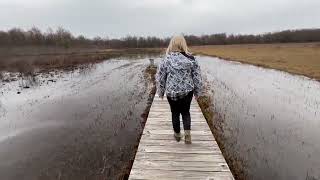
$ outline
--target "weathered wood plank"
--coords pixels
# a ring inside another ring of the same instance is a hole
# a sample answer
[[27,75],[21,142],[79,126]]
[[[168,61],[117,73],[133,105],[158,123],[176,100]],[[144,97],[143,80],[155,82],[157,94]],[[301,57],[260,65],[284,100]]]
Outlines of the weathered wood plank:
[[[157,140],[164,140],[175,141],[172,134],[167,134],[159,136],[160,135],[150,134],[144,134],[142,138],[144,139]],[[195,141],[212,141],[214,140],[212,136],[210,135],[199,135],[195,136],[192,136],[192,140]]]
[[155,170],[154,170],[133,169],[133,170],[130,175],[130,179],[140,179],[161,180],[175,180],[179,179],[188,180],[233,180],[233,178],[230,172],[205,172],[207,173],[196,171],[181,171],[161,170],[163,171]]
[[[170,161],[156,160],[150,159],[152,160],[137,160],[136,163],[138,165],[142,165],[151,167],[152,166],[153,168],[158,167],[170,167],[174,166],[179,167],[203,167],[204,163],[203,165],[204,162],[200,161],[190,161],[192,162],[184,161]],[[211,167],[215,168],[217,167],[221,168],[225,168],[225,170],[228,170],[228,167],[226,163],[225,162],[221,162],[207,161],[206,163],[206,167]],[[205,171],[215,171],[211,169],[207,170],[202,170]],[[170,169],[168,170],[172,170],[174,169]]]
[[[153,134],[160,135],[171,134],[172,136],[173,132],[172,130],[147,130],[142,133],[144,134]],[[192,131],[192,135],[211,135],[213,134],[209,131]]]
[[[154,118],[151,120],[155,121],[157,122],[152,122],[148,123],[149,126],[156,125],[172,125],[171,116],[170,119],[160,119],[158,120]],[[195,127],[197,125],[203,125],[207,126],[207,122],[199,121],[192,119],[191,122],[192,127],[191,128]],[[180,123],[181,127],[183,124],[182,120]]]
[[[155,125],[157,124],[149,124],[149,126],[144,128],[146,129],[144,130],[152,130],[167,129],[172,129],[171,121],[169,125],[169,123],[165,124]],[[200,131],[200,130],[202,131],[206,129],[206,124],[202,123],[204,124],[197,124],[197,126],[195,126],[195,123],[192,123],[193,127],[192,125],[192,130],[195,131]]]
[[216,151],[216,152],[220,152],[220,150],[218,147],[214,148],[210,147],[203,149],[199,147],[198,148],[194,148],[190,149],[181,147],[165,147],[167,148],[156,146],[145,146],[143,147],[138,149],[138,152],[148,152],[152,153],[153,152],[172,153],[179,153],[186,154],[184,153],[202,154],[209,154]]
[[[188,146],[186,145],[185,145],[183,141],[178,142],[174,141],[162,140],[155,140],[145,139],[145,138],[140,140],[140,144],[141,146],[147,144],[151,144],[161,146],[166,146],[170,145],[175,146]],[[208,146],[216,146],[218,145],[214,142],[213,143],[209,143],[206,141],[194,141],[193,144],[194,146],[198,146],[199,144],[199,146],[203,145]],[[212,140],[214,141],[216,140]]]
[[135,165],[134,169],[155,170],[163,170],[180,171],[184,170],[185,171],[190,171],[209,172],[222,172],[229,171],[229,169],[226,163],[208,162],[205,163],[205,167],[203,162],[188,162],[190,163],[184,162],[164,161],[156,161],[150,160],[152,161],[137,161]]
[[[171,115],[168,115],[164,116],[160,114],[150,114],[147,116],[151,119],[155,119],[162,118],[162,121],[171,121]],[[192,121],[194,122],[197,121],[202,122],[204,121],[200,118],[204,118],[199,115],[193,115],[195,116],[191,116]]]
[[195,154],[187,154],[167,153],[138,153],[136,156],[136,161],[143,160],[151,160],[151,159],[155,161],[159,160],[163,160],[180,162],[225,162],[224,158],[220,155],[222,154],[217,155],[211,154],[199,154],[196,156],[193,155]]
[[[225,160],[211,132],[197,103],[193,100],[190,108],[192,131],[191,131],[193,143],[189,145],[184,144],[184,138],[179,142],[174,141],[171,119],[170,107],[166,100],[160,100],[159,98],[155,98],[150,111],[140,142],[132,169],[130,174],[129,179],[164,179],[168,180],[175,179],[191,179],[224,180],[233,180],[233,177]],[[183,122],[181,121],[181,127],[183,127]]]

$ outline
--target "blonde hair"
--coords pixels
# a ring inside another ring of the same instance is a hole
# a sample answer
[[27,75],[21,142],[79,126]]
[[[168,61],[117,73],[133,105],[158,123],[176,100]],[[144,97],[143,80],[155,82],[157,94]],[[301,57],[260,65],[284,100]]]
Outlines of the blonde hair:
[[166,51],[166,54],[170,54],[168,53],[176,51],[179,52],[184,52],[188,54],[190,53],[185,39],[182,35],[178,35],[180,36],[174,36],[171,40],[169,45]]

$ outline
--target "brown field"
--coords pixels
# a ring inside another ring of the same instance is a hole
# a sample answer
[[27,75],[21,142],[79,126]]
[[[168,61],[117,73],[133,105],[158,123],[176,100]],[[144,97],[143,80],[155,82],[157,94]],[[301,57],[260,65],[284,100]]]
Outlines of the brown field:
[[[129,58],[130,57],[139,55],[144,54],[159,54],[161,50],[157,49],[104,49],[82,48],[65,49],[61,48],[39,47],[26,47],[22,48],[0,48],[0,75],[1,71],[16,72],[24,73],[29,74],[35,71],[46,71],[54,69],[71,69],[79,65],[94,63],[102,61],[107,59],[121,57],[125,56]],[[0,77],[1,80],[1,74]]]
[[217,57],[233,61],[238,61],[244,63],[251,64],[268,68],[276,69],[284,71],[295,74],[304,75],[308,77],[313,78],[320,81],[320,43],[290,43],[288,44],[257,44],[235,45],[223,45],[201,46],[195,46],[191,48],[194,53],[199,54]]

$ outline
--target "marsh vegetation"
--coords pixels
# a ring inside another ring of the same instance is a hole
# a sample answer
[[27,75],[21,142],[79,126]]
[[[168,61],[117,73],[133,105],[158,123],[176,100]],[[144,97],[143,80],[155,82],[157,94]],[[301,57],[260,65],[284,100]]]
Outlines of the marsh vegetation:
[[226,45],[204,46],[196,46],[191,49],[196,53],[210,56],[217,57],[227,60],[240,62],[268,68],[281,70],[295,74],[304,75],[308,77],[313,78],[320,81],[320,43],[289,43],[285,44],[257,44],[235,45]]
[[320,82],[301,76],[294,75],[281,71],[228,61],[205,56],[199,58],[200,63],[206,80],[206,97],[199,99],[201,107],[216,139],[232,171],[237,179],[290,179],[294,180],[307,179],[320,179],[319,169],[320,167],[320,160],[317,154],[320,150],[319,142],[319,130],[318,132],[320,113]]
[[153,78],[155,70],[149,66],[149,58],[141,58],[129,59],[122,57],[101,62],[85,68],[78,68],[71,71],[54,71],[37,76],[37,81],[46,83],[32,85],[27,89],[20,86],[21,80],[14,81],[3,84],[0,88],[0,142],[1,146],[0,153],[0,179],[78,179],[122,179],[128,176],[143,127],[155,92]]

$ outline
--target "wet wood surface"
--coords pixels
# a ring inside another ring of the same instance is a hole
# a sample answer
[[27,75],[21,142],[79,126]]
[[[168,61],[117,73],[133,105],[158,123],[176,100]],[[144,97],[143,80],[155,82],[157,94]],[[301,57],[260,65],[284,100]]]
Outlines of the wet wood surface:
[[[143,179],[162,180],[185,179],[224,180],[232,180],[234,179],[226,162],[213,136],[201,111],[196,101],[194,99],[192,102],[190,111],[191,115],[191,126],[192,144],[184,144],[184,138],[182,138],[180,142],[176,142],[173,136],[173,133],[171,121],[171,113],[169,105],[166,99],[162,100],[157,97],[155,97],[142,135],[132,169],[130,173],[129,179],[134,180]],[[182,122],[181,123],[181,127],[183,127]]]

